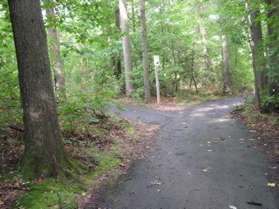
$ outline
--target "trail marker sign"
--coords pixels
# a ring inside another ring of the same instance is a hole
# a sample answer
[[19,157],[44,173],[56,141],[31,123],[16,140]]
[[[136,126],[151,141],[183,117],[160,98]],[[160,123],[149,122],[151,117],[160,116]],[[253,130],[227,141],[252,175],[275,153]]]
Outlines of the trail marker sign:
[[159,55],[154,55],[154,63],[155,67],[160,67],[161,63],[160,65],[160,59]]

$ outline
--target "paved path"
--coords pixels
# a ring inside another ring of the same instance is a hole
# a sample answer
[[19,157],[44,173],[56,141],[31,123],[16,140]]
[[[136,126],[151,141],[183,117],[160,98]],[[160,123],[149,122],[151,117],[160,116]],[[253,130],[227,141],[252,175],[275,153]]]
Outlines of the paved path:
[[[267,180],[265,176],[268,166],[263,155],[254,147],[253,137],[244,126],[228,116],[234,105],[241,103],[240,99],[227,99],[205,103],[195,107],[175,112],[162,112],[140,107],[130,107],[120,114],[134,120],[141,120],[147,123],[157,123],[162,126],[156,138],[156,143],[154,149],[145,160],[137,161],[127,175],[121,179],[115,188],[111,188],[106,191],[97,205],[90,204],[85,208],[136,209],[257,209],[277,209],[275,198],[267,186]],[[251,205],[246,202],[257,203],[260,205]]]

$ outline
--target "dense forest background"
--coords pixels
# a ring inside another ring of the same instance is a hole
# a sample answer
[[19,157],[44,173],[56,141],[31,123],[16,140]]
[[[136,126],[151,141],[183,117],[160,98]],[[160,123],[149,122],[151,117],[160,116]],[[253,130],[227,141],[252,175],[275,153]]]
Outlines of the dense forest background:
[[[279,73],[278,66],[278,26],[278,5],[276,1],[244,1],[240,0],[230,1],[217,0],[205,1],[149,1],[145,3],[136,1],[62,1],[50,1],[44,0],[42,4],[45,23],[47,29],[51,66],[60,118],[65,129],[78,126],[78,119],[87,117],[86,109],[89,105],[94,111],[103,112],[105,107],[115,97],[125,93],[133,98],[149,100],[151,95],[156,95],[153,59],[153,55],[159,55],[161,59],[161,94],[165,96],[186,96],[193,87],[197,93],[206,94],[232,94],[256,92],[256,99],[258,107],[266,111],[273,111],[278,110],[278,79]],[[21,113],[16,56],[7,2],[1,2],[0,7],[0,32],[1,36],[0,79],[0,85],[2,90],[0,94],[1,126],[10,123],[21,124]],[[72,117],[71,112],[76,112],[81,115],[75,117],[76,125]]]
[[[217,0],[207,1],[159,1],[153,0],[146,3],[146,17],[148,48],[147,66],[150,72],[148,80],[151,88],[151,94],[155,96],[155,79],[153,71],[153,55],[160,55],[162,68],[160,78],[161,82],[162,94],[166,96],[177,96],[193,87],[200,92],[228,93],[251,92],[254,88],[253,64],[256,71],[265,81],[258,81],[259,87],[259,94],[263,96],[261,104],[272,103],[278,105],[278,99],[272,96],[278,85],[278,71],[276,62],[278,62],[277,8],[276,1],[244,1],[240,0],[230,1]],[[132,97],[139,98],[144,98],[144,87],[142,53],[141,7],[138,1],[127,1],[127,9],[129,16],[129,30],[125,32],[121,26],[120,13],[117,1],[43,1],[44,18],[48,32],[49,46],[53,75],[53,79],[60,102],[60,111],[65,112],[69,108],[78,108],[90,103],[96,110],[100,110],[111,98],[125,92],[125,71],[129,70],[128,90]],[[8,120],[20,122],[20,104],[17,76],[17,69],[12,31],[6,2],[2,2],[0,7],[1,55],[0,65],[1,71],[1,90],[1,119],[2,123]],[[126,61],[123,61],[122,45],[121,41],[122,37],[128,37],[128,68],[124,68]],[[63,103],[64,95],[68,102]]]

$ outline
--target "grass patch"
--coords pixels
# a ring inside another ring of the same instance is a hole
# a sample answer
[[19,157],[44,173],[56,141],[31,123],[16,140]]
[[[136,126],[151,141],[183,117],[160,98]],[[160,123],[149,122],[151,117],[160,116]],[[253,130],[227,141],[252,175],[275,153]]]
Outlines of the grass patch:
[[27,192],[15,203],[14,208],[38,209],[51,208],[58,208],[56,209],[65,208],[74,208],[78,207],[75,201],[75,196],[81,191],[81,187],[76,184],[70,183],[69,185],[65,183],[60,182],[53,179],[48,179],[41,183],[34,184],[29,187],[30,191]]
[[212,91],[208,91],[204,89],[202,90],[200,90],[197,94],[195,91],[191,90],[182,90],[178,92],[176,99],[177,103],[186,104],[196,104],[204,102],[211,100],[214,100],[226,97],[221,95],[217,92],[213,93]]

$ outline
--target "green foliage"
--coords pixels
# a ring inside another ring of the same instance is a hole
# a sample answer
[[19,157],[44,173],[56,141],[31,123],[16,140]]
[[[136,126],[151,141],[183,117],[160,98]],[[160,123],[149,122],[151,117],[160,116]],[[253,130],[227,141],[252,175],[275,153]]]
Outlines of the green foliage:
[[244,114],[247,118],[248,122],[251,126],[252,123],[252,125],[256,123],[259,118],[261,117],[261,113],[258,110],[255,104],[255,98],[253,96],[249,96],[248,98],[247,96],[244,106]]
[[[245,118],[247,123],[249,127],[263,128],[267,127],[268,128],[261,130],[270,132],[270,129],[277,128],[279,123],[279,120],[278,113],[273,113],[269,111],[260,111],[256,104],[255,98],[252,96],[250,96],[246,98],[245,104],[238,107],[237,107],[236,111],[240,112]],[[270,110],[270,107],[266,107],[264,106],[263,110]],[[272,99],[268,102],[275,102]],[[267,102],[268,98],[266,98],[267,100],[263,100]],[[278,101],[279,100],[275,101],[278,102]]]
[[90,128],[90,124],[99,122],[96,114],[105,114],[108,108],[112,101],[113,96],[117,94],[119,90],[118,85],[115,80],[110,77],[105,78],[102,74],[94,73],[87,73],[92,76],[88,79],[84,80],[84,79],[74,77],[73,79],[77,79],[79,81],[75,84],[72,80],[72,85],[67,94],[67,99],[59,104],[59,109],[60,117],[63,129],[68,130],[77,130],[88,129]]
[[19,89],[17,77],[17,68],[16,63],[14,46],[12,33],[7,11],[6,10],[7,5],[0,5],[0,64],[0,113],[1,117],[0,118],[0,126],[6,125],[8,123],[13,123],[15,124],[21,121],[20,101],[19,94]]
[[274,112],[279,111],[279,97],[278,95],[275,95],[271,96],[267,96],[263,97],[263,110],[267,112],[274,111]]

